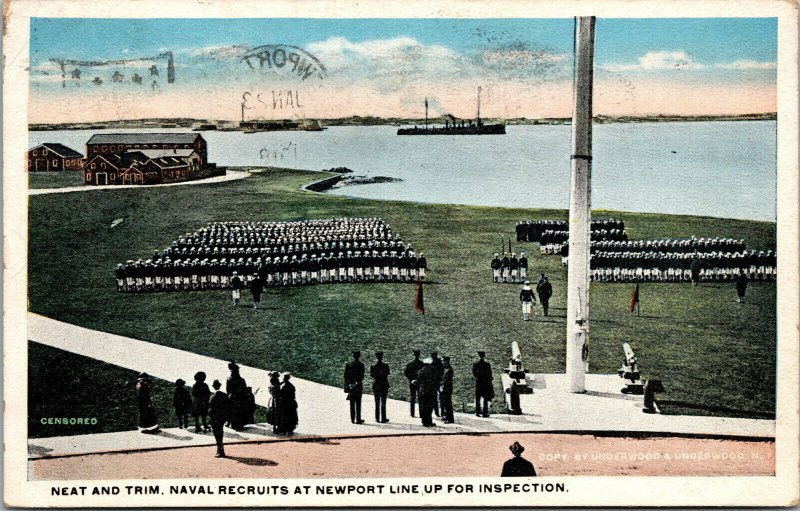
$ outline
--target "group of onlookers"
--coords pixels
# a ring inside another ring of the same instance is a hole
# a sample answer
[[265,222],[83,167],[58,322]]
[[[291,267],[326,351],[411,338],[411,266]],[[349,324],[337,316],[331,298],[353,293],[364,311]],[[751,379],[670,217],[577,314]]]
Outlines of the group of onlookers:
[[[194,417],[194,430],[198,433],[212,431],[216,441],[218,457],[225,456],[223,443],[224,431],[226,425],[236,431],[243,431],[247,425],[255,423],[255,413],[257,409],[255,395],[239,372],[239,366],[233,361],[228,364],[230,374],[226,382],[225,391],[221,390],[222,385],[218,379],[213,381],[211,390],[206,382],[207,374],[201,371],[194,374],[194,385],[189,389],[183,379],[176,380],[173,396],[173,404],[179,428],[188,430],[190,417]],[[282,382],[279,373],[271,372],[269,381],[270,405],[267,414],[267,421],[273,425],[273,433],[284,435],[291,435],[298,424],[296,395],[290,373],[284,373]],[[144,433],[158,433],[159,423],[151,395],[151,377],[145,373],[141,373],[138,378],[136,389],[138,397],[139,416],[138,427]]]

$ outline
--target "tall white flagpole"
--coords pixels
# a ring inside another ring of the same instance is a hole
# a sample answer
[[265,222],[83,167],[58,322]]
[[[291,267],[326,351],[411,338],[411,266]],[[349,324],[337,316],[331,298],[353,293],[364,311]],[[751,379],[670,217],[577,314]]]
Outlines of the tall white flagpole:
[[574,83],[574,109],[572,123],[572,148],[571,165],[572,169],[569,223],[569,253],[567,309],[566,369],[567,391],[575,393],[585,392],[585,377],[588,355],[588,338],[591,220],[592,103],[595,17],[576,17]]

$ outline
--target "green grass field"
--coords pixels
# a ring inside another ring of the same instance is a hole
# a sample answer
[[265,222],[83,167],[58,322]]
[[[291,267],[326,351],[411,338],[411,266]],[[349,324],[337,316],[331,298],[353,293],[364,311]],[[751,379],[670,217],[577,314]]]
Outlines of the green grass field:
[[[138,418],[137,395],[135,388],[138,372],[126,369],[33,342],[28,342],[29,364],[28,433],[31,438],[136,430]],[[178,427],[173,405],[174,382],[153,378],[151,395],[161,427]],[[62,425],[42,424],[41,418],[79,418],[97,418],[97,425]],[[265,422],[266,410],[259,406],[256,412],[256,422]],[[189,387],[193,384],[192,375],[186,376]],[[190,417],[190,427],[194,426],[193,418]]]
[[63,171],[61,172],[32,172],[28,173],[28,177],[29,189],[61,188],[79,186],[84,185],[84,177],[82,171]]
[[[457,407],[474,399],[470,369],[477,350],[484,349],[496,372],[496,391],[500,392],[499,370],[508,362],[511,341],[518,340],[530,372],[563,372],[565,352],[565,270],[556,256],[541,256],[535,244],[514,244],[515,250],[528,249],[531,274],[548,273],[554,288],[550,317],[521,322],[517,286],[492,284],[488,261],[520,219],[566,218],[566,211],[511,209],[348,199],[302,191],[300,186],[325,175],[280,169],[269,169],[244,180],[217,185],[111,190],[88,193],[30,196],[29,309],[56,319],[258,367],[290,371],[303,378],[340,386],[343,366],[354,348],[365,352],[364,363],[372,363],[374,350],[383,350],[392,369],[391,397],[407,399],[407,386],[401,371],[414,348],[452,356],[456,383],[454,398]],[[759,417],[775,412],[776,292],[775,283],[753,283],[748,290],[748,304],[736,304],[733,284],[643,284],[641,288],[641,318],[628,313],[632,284],[593,284],[591,289],[590,372],[615,373],[623,359],[621,342],[631,342],[645,377],[662,379],[667,391],[661,396],[664,412]],[[136,295],[116,293],[113,270],[117,262],[148,257],[183,234],[215,220],[286,220],[337,216],[381,217],[429,259],[424,316],[415,312],[413,284],[342,284],[268,290],[261,310],[231,307],[226,291],[191,292]],[[595,211],[593,216],[622,218],[632,239],[696,236],[722,236],[746,239],[748,248],[775,248],[775,224],[699,217]],[[109,223],[122,216],[126,221],[111,231]]]

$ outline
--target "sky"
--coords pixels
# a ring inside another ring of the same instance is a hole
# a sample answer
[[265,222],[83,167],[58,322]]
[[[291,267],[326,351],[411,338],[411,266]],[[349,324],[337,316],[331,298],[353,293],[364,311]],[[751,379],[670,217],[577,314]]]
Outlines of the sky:
[[[185,117],[240,120],[243,108],[245,119],[328,118],[356,115],[422,117],[427,97],[431,116],[447,113],[464,118],[475,117],[477,90],[480,86],[482,117],[567,117],[571,115],[574,20],[570,19],[77,19],[33,18],[31,22],[29,122],[71,122],[154,117]],[[776,111],[777,20],[773,18],[742,18],[738,19],[597,19],[595,58],[595,112],[601,115],[738,114]],[[175,74],[174,83],[168,83],[165,52],[172,52]],[[65,61],[63,78],[61,66],[50,59]]]

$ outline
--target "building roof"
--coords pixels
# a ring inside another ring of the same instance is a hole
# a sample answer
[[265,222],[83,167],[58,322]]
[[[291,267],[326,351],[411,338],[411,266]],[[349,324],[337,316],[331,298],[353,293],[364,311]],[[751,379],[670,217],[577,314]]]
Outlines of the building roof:
[[153,162],[156,165],[161,168],[166,168],[183,167],[188,166],[188,162],[186,158],[174,157],[164,157],[160,158],[154,158],[149,161]]
[[192,144],[200,135],[196,133],[113,133],[111,134],[96,134],[91,137],[86,145],[109,144],[149,144],[153,143],[164,144]]
[[187,158],[194,153],[194,149],[138,149],[134,150],[132,149],[127,152],[137,152],[145,155],[146,157],[154,159],[158,158],[171,157]]
[[62,157],[67,158],[81,158],[84,156],[82,154],[68,147],[58,143],[43,143],[31,149],[36,149],[40,147],[44,147],[56,154]]

